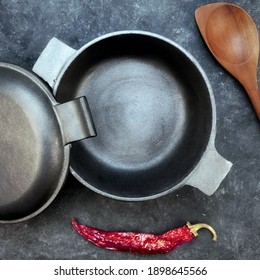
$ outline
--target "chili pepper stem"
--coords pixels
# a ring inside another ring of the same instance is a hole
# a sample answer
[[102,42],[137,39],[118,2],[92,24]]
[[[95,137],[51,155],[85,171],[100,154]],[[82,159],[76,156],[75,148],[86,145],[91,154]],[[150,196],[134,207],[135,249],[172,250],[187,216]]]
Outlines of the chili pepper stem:
[[217,239],[217,235],[215,230],[209,225],[204,223],[200,223],[192,225],[188,222],[187,221],[187,226],[194,235],[195,236],[199,235],[198,234],[197,231],[203,228],[205,228],[209,230],[212,234],[213,236],[213,240],[216,241]]

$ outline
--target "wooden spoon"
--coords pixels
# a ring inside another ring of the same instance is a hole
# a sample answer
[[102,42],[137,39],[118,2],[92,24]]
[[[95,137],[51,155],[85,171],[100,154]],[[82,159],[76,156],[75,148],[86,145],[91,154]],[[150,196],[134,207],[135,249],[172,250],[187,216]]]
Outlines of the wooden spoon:
[[259,38],[256,26],[249,14],[239,7],[233,4],[223,3],[216,3],[203,6],[199,8],[195,11],[195,17],[200,31],[208,47],[214,56],[222,66],[234,76],[245,88],[256,112],[258,118],[260,121],[260,96],[258,92],[257,73],[257,69],[259,53]]

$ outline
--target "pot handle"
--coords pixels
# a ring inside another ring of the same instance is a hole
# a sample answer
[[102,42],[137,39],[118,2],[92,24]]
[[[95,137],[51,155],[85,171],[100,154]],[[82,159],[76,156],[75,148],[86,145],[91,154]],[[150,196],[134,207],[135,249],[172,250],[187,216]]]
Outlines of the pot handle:
[[49,42],[37,60],[33,67],[32,71],[39,76],[44,80],[53,88],[58,76],[62,69],[70,58],[75,54],[76,50],[68,46],[56,38],[54,36]]
[[63,138],[64,145],[68,144],[72,142],[80,140],[91,137],[96,136],[96,132],[92,117],[91,112],[89,108],[87,100],[85,96],[76,99],[62,104],[57,104],[54,108],[60,122]]
[[233,164],[229,161],[222,157],[216,150],[214,144],[211,144],[205,152],[202,158],[198,164],[193,171],[191,175],[186,184],[197,188],[204,193],[209,196],[213,194],[217,189],[226,176],[229,172]]

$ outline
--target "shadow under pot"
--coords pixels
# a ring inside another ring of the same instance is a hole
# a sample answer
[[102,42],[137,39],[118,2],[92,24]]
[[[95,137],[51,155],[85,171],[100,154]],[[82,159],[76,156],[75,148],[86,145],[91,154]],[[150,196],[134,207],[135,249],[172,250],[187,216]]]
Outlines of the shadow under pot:
[[229,171],[232,164],[219,155],[215,148],[216,120],[215,103],[211,87],[205,74],[195,59],[186,51],[171,40],[152,33],[140,31],[121,31],[108,34],[91,41],[78,50],[73,49],[55,38],[50,41],[34,66],[33,71],[45,80],[53,89],[54,95],[60,103],[83,96],[87,97],[97,131],[97,137],[76,142],[72,144],[70,171],[84,185],[100,194],[120,200],[135,201],[155,198],[166,194],[184,185],[192,185],[208,195],[213,194]]
[[70,152],[70,143],[87,137],[95,136],[95,130],[85,96],[60,105],[54,98],[46,85],[35,75],[18,66],[6,63],[0,63],[0,176],[1,180],[0,189],[0,223],[6,223],[21,222],[29,219],[40,213],[52,202],[59,192],[65,180],[68,171]]

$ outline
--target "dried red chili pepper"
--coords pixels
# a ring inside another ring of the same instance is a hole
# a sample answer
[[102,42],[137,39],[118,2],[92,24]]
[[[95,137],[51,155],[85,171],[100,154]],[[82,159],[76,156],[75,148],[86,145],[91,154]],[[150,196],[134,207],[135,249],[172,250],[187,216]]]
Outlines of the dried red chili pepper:
[[81,235],[87,240],[91,242],[100,247],[112,250],[133,252],[134,253],[147,254],[166,253],[174,249],[178,246],[186,242],[191,241],[194,237],[198,235],[197,231],[202,228],[205,228],[211,231],[213,235],[213,240],[217,239],[216,233],[212,227],[206,224],[198,224],[192,225],[189,223],[183,226],[166,232],[162,234],[153,234],[130,232],[118,232],[108,231],[102,230],[84,225],[78,224],[73,218],[72,224],[76,231]]

